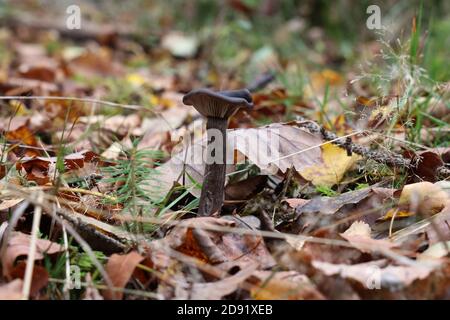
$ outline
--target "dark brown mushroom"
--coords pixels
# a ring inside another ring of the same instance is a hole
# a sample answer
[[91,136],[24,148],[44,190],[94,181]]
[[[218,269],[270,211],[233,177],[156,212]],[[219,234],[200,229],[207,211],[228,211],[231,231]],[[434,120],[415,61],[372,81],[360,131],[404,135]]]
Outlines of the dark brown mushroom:
[[224,199],[224,190],[226,166],[226,131],[228,123],[228,119],[240,108],[245,108],[249,109],[253,106],[251,94],[247,89],[215,92],[208,89],[198,89],[190,92],[183,97],[183,104],[194,106],[198,112],[207,118],[206,126],[207,132],[207,155],[210,156],[215,152],[214,143],[215,135],[211,128],[220,131],[223,143],[222,150],[222,159],[215,156],[211,161],[206,162],[204,174],[204,180],[202,188],[198,212],[199,216],[208,216],[220,210]]

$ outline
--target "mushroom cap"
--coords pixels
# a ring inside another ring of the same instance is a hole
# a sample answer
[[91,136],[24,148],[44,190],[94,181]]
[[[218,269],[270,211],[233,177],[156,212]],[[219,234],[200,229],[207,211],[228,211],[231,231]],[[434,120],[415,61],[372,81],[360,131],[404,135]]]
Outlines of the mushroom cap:
[[206,117],[222,118],[227,119],[240,108],[250,109],[253,107],[252,98],[249,90],[245,89],[240,90],[220,91],[217,92],[204,88],[191,91],[183,97],[183,103],[186,105],[192,105],[201,114]]

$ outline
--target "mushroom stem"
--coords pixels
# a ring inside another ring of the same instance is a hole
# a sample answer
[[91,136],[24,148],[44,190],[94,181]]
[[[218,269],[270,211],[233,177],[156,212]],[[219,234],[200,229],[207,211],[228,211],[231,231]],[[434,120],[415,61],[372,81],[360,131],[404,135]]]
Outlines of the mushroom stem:
[[[199,216],[208,216],[220,210],[224,200],[224,190],[226,167],[226,146],[227,144],[226,133],[228,122],[227,118],[208,117],[206,126],[207,132],[207,159],[212,156],[213,161],[209,160],[205,166],[204,179],[201,194],[198,212]],[[222,148],[222,155],[217,155],[218,148]],[[215,141],[216,137],[220,133],[219,141]]]

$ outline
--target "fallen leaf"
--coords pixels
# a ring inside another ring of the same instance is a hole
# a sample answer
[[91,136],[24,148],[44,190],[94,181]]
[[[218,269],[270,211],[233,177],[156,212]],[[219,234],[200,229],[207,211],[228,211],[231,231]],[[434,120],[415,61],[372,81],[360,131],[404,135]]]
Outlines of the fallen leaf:
[[232,184],[228,184],[225,189],[225,200],[248,200],[257,193],[260,192],[265,185],[267,181],[267,176],[257,175],[241,181]]
[[[6,277],[10,278],[15,262],[19,257],[28,255],[30,248],[31,236],[20,232],[12,232],[8,240],[2,260],[3,274]],[[44,239],[36,239],[36,249],[35,260],[41,260],[44,258],[44,254],[50,255],[64,251],[64,248],[58,244]]]
[[0,179],[1,179],[6,176],[7,170],[7,169],[6,165],[2,164],[0,164]]
[[429,244],[432,245],[439,242],[444,241],[450,241],[450,201],[447,201],[446,206],[439,213],[432,217],[431,223],[426,226],[425,231],[429,240]]
[[304,205],[310,200],[304,199],[296,198],[292,198],[290,199],[286,199],[282,201],[289,203],[288,204],[291,208],[296,209],[296,208]]
[[340,182],[344,175],[360,158],[362,157],[356,154],[352,154],[352,156],[348,156],[346,150],[342,148],[329,143],[321,146],[323,162],[303,169],[299,172],[306,180],[310,181],[317,186],[328,186],[330,187]]
[[446,241],[448,242],[439,242],[432,245],[426,250],[417,256],[417,260],[425,260],[432,259],[430,260],[436,259],[440,259],[445,257],[449,254],[450,242],[450,241]]
[[[321,146],[323,142],[320,133],[314,134],[300,126],[301,122],[278,123],[258,128],[227,130],[227,137],[227,172],[232,172],[234,164],[240,162],[246,158],[260,168],[263,174],[276,174],[279,170],[284,173],[293,166],[300,175],[304,174],[315,183],[334,184],[341,179],[347,169],[357,160],[357,156],[348,157],[345,150],[339,151],[337,146],[326,144],[322,150]],[[184,173],[200,184],[203,180],[204,166],[203,156],[206,151],[206,140],[204,137],[193,142],[185,141],[184,150],[172,155],[171,159],[159,167],[161,179],[159,187],[161,194],[166,194],[172,187],[180,179]],[[189,179],[184,178],[187,188],[193,187],[193,183]],[[199,196],[199,191],[192,188],[191,193]],[[337,166],[334,156],[338,156]]]
[[20,300],[22,297],[22,291],[23,281],[20,279],[16,279],[6,284],[0,285],[0,300]]
[[381,221],[390,221],[394,218],[395,219],[407,218],[415,215],[415,213],[413,212],[400,210],[396,208],[392,208],[394,209],[389,209],[384,216],[379,218],[378,220]]
[[144,118],[140,127],[133,128],[133,134],[140,135],[144,134],[144,136],[154,134],[161,132],[172,131],[179,127],[186,119],[189,114],[189,110],[185,107],[173,107],[166,110],[159,114],[155,117],[151,118]]
[[[105,268],[106,273],[108,274],[114,287],[118,289],[123,289],[129,281],[133,274],[135,270],[137,265],[142,262],[145,258],[136,252],[133,251],[129,253],[124,255],[114,254],[109,258]],[[115,291],[108,290],[104,290],[103,294],[105,299],[114,300],[121,300],[123,296],[123,292],[121,290]]]
[[251,292],[252,297],[256,300],[323,300],[325,298],[316,288],[307,276],[294,271],[273,272],[269,271],[257,271],[251,277],[257,279],[257,286]]
[[[265,246],[263,238],[258,235],[243,235],[233,232],[233,227],[239,226],[241,228],[248,229],[248,226],[232,216],[227,216],[222,218],[204,217],[188,219],[183,221],[183,226],[178,226],[171,230],[165,238],[151,242],[151,247],[155,248],[154,252],[158,252],[158,248],[168,246],[187,255],[218,266],[223,269],[228,270],[233,265],[246,265],[249,263],[255,263],[264,268],[271,267],[276,263]],[[229,232],[208,230],[215,227],[218,228],[229,228]]]
[[113,54],[109,48],[105,47],[96,47],[98,48],[83,51],[81,54],[69,60],[67,64],[69,72],[73,74],[79,74],[87,78],[95,76],[120,76],[124,73],[123,68],[117,61],[113,60]]
[[22,198],[16,198],[12,199],[2,200],[2,202],[0,204],[0,211],[9,209],[20,203],[25,199]]
[[[346,207],[351,207],[360,203],[361,201],[374,194],[372,188],[366,188],[360,190],[350,191],[334,197],[317,197],[310,200],[303,205],[296,208],[297,223],[301,228],[303,230],[307,230],[310,232],[317,229],[331,225],[335,222],[347,217],[354,215],[356,220],[357,216],[354,210],[345,210]],[[340,227],[345,227],[345,225],[341,225]]]
[[[34,181],[40,185],[43,185],[48,183],[55,177],[57,157],[33,157],[31,158],[27,157],[16,162],[16,169],[25,173],[27,180]],[[65,173],[85,168],[87,164],[102,165],[106,164],[106,162],[101,161],[98,155],[92,151],[84,150],[79,152],[70,154],[65,156],[63,161]]]
[[202,283],[193,283],[189,298],[195,300],[219,300],[228,295],[239,289],[241,284],[249,277],[254,273],[257,266],[256,264],[252,264],[235,274],[231,276],[224,279],[212,282]]
[[382,288],[387,289],[396,289],[406,287],[413,283],[414,281],[427,278],[437,267],[437,264],[433,264],[419,263],[414,266],[394,266],[390,265],[386,266],[386,260],[377,260],[374,261],[352,265],[340,264],[335,264],[319,261],[313,261],[312,263],[313,267],[323,272],[328,276],[338,275],[340,277],[354,280],[360,283],[366,289]]
[[388,249],[395,246],[395,243],[390,242],[389,240],[377,239],[373,239],[371,236],[371,231],[370,227],[367,223],[360,221],[355,221],[345,232],[340,234],[343,238],[350,242],[353,246],[363,252],[375,252],[379,249]]
[[419,183],[411,184],[404,186],[400,196],[399,203],[399,207],[407,207],[408,211],[415,212],[420,215],[424,215],[425,217],[433,215],[441,211],[444,207],[449,198],[446,192],[437,185],[429,182],[421,182]]
[[47,65],[35,65],[23,64],[19,66],[19,73],[20,77],[31,79],[39,80],[47,82],[54,82],[56,79],[57,70],[51,68],[51,66]]
[[415,173],[413,177],[415,181],[421,181],[436,182],[438,177],[437,173],[437,169],[445,164],[438,152],[428,151],[419,152],[411,155],[410,154],[411,162],[415,164],[412,168],[412,172]]
[[433,216],[427,217],[408,226],[402,229],[397,231],[390,237],[391,241],[395,242],[399,244],[407,240],[408,238],[416,236],[422,233],[426,234],[426,237],[430,246],[436,243],[444,241],[450,241],[450,201],[448,201],[446,205],[442,210],[442,211]]
[[314,91],[322,90],[327,85],[337,85],[342,84],[343,80],[342,76],[335,71],[334,71],[330,69],[325,69],[320,72],[316,72],[311,75],[312,80],[311,80]]
[[[38,146],[36,138],[34,134],[28,127],[28,121],[26,124],[21,126],[14,130],[6,131],[4,135],[8,142],[14,143],[14,144],[31,146],[36,147]],[[26,148],[23,153],[28,156],[34,156],[40,153],[35,150]],[[21,150],[20,145],[11,149],[14,150]]]
[[[48,283],[49,275],[47,271],[44,267],[38,265],[34,265],[33,272],[31,281],[30,292],[30,296],[36,296],[42,288],[43,289]],[[11,279],[24,279],[27,261],[19,261],[15,267],[11,271]]]

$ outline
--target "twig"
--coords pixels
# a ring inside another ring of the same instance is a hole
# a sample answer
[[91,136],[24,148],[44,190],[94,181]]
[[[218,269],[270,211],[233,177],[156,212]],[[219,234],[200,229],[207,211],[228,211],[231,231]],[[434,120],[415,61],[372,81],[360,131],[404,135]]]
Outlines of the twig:
[[334,133],[327,130],[315,122],[310,120],[307,120],[301,117],[300,118],[300,122],[297,122],[297,126],[306,128],[308,130],[312,133],[319,133],[322,135],[323,139],[349,151],[351,153],[353,152],[365,158],[371,159],[377,162],[398,167],[410,167],[411,163],[409,159],[406,159],[402,156],[398,154],[392,153],[388,153],[377,151],[372,150],[368,147],[359,145],[345,139],[346,138],[363,132],[365,131],[361,131],[340,137]]
[[42,192],[39,192],[36,199],[35,211],[34,212],[32,225],[30,246],[28,254],[28,257],[25,271],[23,288],[22,289],[22,300],[28,300],[29,298],[32,279],[33,274],[34,264],[36,253],[36,246],[39,229],[40,222],[41,218],[42,210],[41,204],[43,200]]
[[63,224],[62,228],[63,238],[65,253],[65,265],[66,279],[65,284],[63,289],[65,296],[66,299],[69,299],[69,291],[71,284],[70,260],[70,257],[68,243],[67,232],[65,227]]
[[344,136],[342,137],[338,137],[334,139],[327,141],[318,145],[315,145],[301,150],[284,156],[270,161],[269,163],[273,163],[293,156],[296,155],[300,154],[305,152],[322,146],[330,143],[334,143],[341,139],[352,136],[357,135],[365,131],[359,131]]
[[118,103],[91,98],[64,97],[62,96],[0,96],[0,100],[56,100],[75,101],[101,104],[114,107],[119,107],[127,109],[136,110],[142,110],[154,112],[149,109],[139,105],[122,104]]
[[[90,190],[78,188],[63,187],[59,187],[56,191],[67,192],[79,193],[84,194],[91,195],[107,199],[108,200],[113,202],[117,202],[117,198],[112,196],[107,195],[102,193]],[[56,188],[53,186],[37,186],[35,187],[31,187],[27,188],[31,191],[36,190],[51,190]]]
[[[164,298],[159,294],[158,294],[151,292],[139,290],[135,290],[131,289],[115,287],[109,288],[108,286],[99,284],[95,284],[86,282],[80,282],[80,286],[85,287],[93,286],[97,289],[104,290],[108,289],[114,292],[122,292],[128,294],[145,297],[155,299],[161,300]],[[49,278],[49,282],[63,284],[65,283],[65,279],[63,279]]]
[[[109,276],[106,272],[102,265],[97,258],[89,245],[71,225],[66,221],[62,218],[58,216],[58,213],[62,214],[66,218],[64,213],[61,209],[57,209],[54,213],[50,204],[45,202],[45,195],[41,193],[44,199],[40,204],[34,198],[29,196],[26,192],[26,190],[14,185],[8,184],[5,186],[13,193],[19,195],[23,198],[27,199],[29,203],[32,203],[36,205],[39,204],[41,208],[45,208],[44,212],[51,216],[56,222],[65,227],[68,233],[70,234],[86,253],[103,278],[108,288],[112,288],[113,286],[112,282]],[[74,223],[73,220],[68,220],[72,223]],[[5,243],[3,243],[3,247],[5,247]]]
[[254,93],[263,89],[275,79],[275,74],[272,72],[267,72],[258,77],[251,83],[247,86],[247,88],[250,92]]
[[123,104],[92,98],[79,98],[75,97],[55,96],[0,96],[0,100],[53,100],[74,101],[85,102],[89,103],[107,105],[107,106],[116,107],[138,111],[142,110],[150,112],[163,121],[167,124],[169,128],[173,129],[172,126],[161,114],[143,106],[137,105]]

